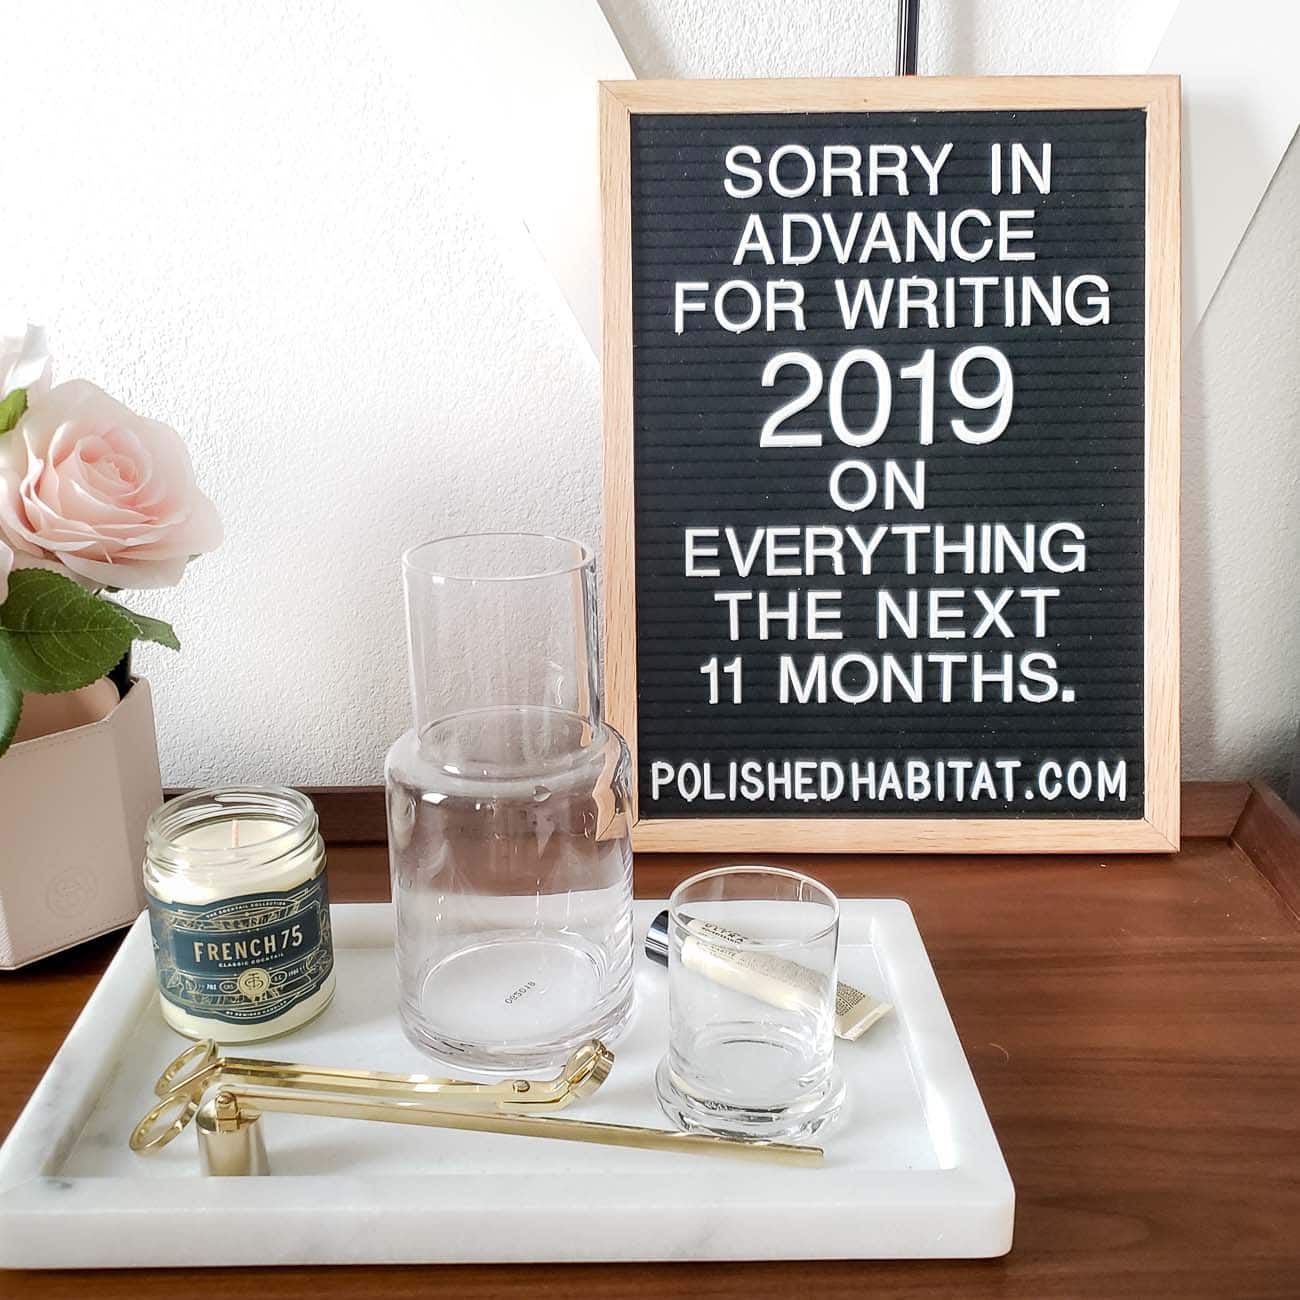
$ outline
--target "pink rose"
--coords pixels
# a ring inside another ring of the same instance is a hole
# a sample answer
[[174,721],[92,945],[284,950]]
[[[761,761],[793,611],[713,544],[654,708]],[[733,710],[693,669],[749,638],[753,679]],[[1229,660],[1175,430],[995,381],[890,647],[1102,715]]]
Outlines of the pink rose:
[[0,538],[0,605],[4,604],[8,596],[9,576],[13,567],[14,551]]
[[137,415],[89,382],[76,380],[60,384],[32,403],[13,431],[0,437],[0,532],[17,553],[13,562],[20,567],[30,558],[61,563],[73,576],[97,585],[121,588],[153,588],[176,585],[189,559],[217,547],[223,532],[213,503],[197,487],[187,450],[176,432],[167,425]]

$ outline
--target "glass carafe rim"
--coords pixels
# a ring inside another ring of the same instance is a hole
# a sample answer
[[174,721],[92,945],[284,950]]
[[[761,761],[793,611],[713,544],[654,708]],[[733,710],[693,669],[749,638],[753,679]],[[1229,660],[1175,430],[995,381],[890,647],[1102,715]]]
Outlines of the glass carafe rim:
[[[560,534],[524,531],[489,530],[476,532],[442,534],[417,543],[403,551],[401,558],[403,570],[437,582],[474,584],[479,583],[497,583],[501,584],[531,582],[561,577],[594,566],[595,556],[591,547],[578,539]],[[420,563],[418,557],[422,552],[451,543],[481,542],[489,543],[506,541],[559,545],[576,548],[576,556],[570,562],[532,569],[526,572],[499,574],[458,573]]]

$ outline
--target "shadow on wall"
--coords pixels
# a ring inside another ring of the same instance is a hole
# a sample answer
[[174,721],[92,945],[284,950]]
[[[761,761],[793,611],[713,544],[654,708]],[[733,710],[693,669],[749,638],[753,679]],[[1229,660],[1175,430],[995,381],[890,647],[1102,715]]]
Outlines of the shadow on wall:
[[920,73],[939,72],[948,76],[976,76],[991,70],[979,65],[977,5],[968,3],[944,7],[942,14],[938,6],[921,4],[921,27],[918,40]]
[[[1209,433],[1204,391],[1205,334],[1199,327],[1190,338],[1184,338],[1182,400],[1181,594],[1182,716],[1182,747],[1184,768],[1192,768],[1214,745],[1218,707],[1214,666],[1218,639],[1213,617],[1213,548],[1210,512],[1210,478]],[[1251,136],[1248,122],[1242,122],[1240,111],[1229,98],[1197,103],[1197,121],[1215,136],[1224,136],[1236,126],[1236,137],[1248,149]],[[1195,238],[1195,213],[1187,203],[1183,203],[1184,278],[1188,273],[1187,245]],[[1192,160],[1184,135],[1182,184],[1184,194],[1191,192]],[[1184,282],[1184,311],[1189,296]]]
[[1285,790],[1292,759],[1300,697],[1300,589],[1295,578],[1300,554],[1300,397],[1293,377],[1300,371],[1300,297],[1295,292],[1295,269],[1300,263],[1300,235],[1292,217],[1300,197],[1300,153],[1293,145],[1286,154],[1198,329],[1184,351],[1182,577],[1184,775],[1189,779],[1261,776]]

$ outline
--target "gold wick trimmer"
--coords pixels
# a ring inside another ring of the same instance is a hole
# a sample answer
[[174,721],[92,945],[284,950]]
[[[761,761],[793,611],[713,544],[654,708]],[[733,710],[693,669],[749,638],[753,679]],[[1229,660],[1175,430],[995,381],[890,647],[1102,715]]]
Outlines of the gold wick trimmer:
[[[146,1154],[164,1147],[196,1117],[202,1171],[214,1175],[262,1175],[270,1172],[258,1120],[267,1111],[409,1124],[658,1150],[738,1156],[797,1165],[819,1165],[823,1155],[821,1148],[550,1117],[546,1115],[596,1091],[612,1071],[613,1054],[596,1039],[577,1049],[556,1078],[542,1081],[519,1079],[487,1084],[452,1079],[317,1067],[218,1055],[216,1044],[207,1040],[187,1048],[161,1074],[154,1088],[161,1099],[135,1127],[129,1142],[132,1150]],[[215,1097],[205,1102],[204,1094],[219,1084]]]

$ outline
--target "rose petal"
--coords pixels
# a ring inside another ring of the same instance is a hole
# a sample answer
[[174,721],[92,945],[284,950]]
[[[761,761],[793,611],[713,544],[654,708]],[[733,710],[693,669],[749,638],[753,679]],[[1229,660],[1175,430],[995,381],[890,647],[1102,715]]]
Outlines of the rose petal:
[[151,589],[174,586],[179,583],[190,556],[152,561],[132,561],[128,563],[114,563],[96,560],[77,555],[63,556],[63,562],[69,570],[104,586],[128,589]]
[[25,328],[0,335],[0,396],[6,395],[18,388],[26,389],[29,402],[42,397],[49,391],[51,376],[51,359],[42,327],[26,324]]

